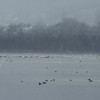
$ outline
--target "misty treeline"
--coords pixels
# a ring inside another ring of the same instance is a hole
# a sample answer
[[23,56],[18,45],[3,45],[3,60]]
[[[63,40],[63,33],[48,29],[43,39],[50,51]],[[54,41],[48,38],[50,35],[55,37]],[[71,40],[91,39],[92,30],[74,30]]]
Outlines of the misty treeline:
[[16,24],[10,24],[6,26],[0,25],[0,51],[2,52],[6,51],[5,52],[9,51],[11,52],[13,51],[18,52],[22,51],[22,52],[26,51],[33,52],[51,52],[58,53],[56,52],[67,53],[88,53],[93,52],[91,53],[100,52],[100,24],[98,23],[97,25],[93,26],[91,26],[85,23],[72,18],[65,18],[67,19],[63,19],[61,22],[51,25],[48,26],[42,22],[38,22],[38,23],[34,25],[28,24],[22,24],[24,23]]

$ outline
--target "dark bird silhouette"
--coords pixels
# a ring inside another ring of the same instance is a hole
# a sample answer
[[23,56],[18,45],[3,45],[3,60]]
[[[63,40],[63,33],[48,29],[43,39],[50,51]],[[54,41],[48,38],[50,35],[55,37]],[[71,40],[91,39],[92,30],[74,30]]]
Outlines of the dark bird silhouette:
[[41,85],[43,84],[39,82],[39,85]]
[[48,80],[44,80],[47,82],[48,82]]
[[43,84],[46,84],[46,82],[43,82]]
[[93,82],[93,80],[89,78],[88,80],[89,82]]
[[23,83],[23,81],[20,82]]

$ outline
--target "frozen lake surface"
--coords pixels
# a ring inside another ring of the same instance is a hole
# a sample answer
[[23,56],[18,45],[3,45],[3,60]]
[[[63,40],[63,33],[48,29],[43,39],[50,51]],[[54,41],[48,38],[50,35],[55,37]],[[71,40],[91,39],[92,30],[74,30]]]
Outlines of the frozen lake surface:
[[0,100],[100,100],[100,56],[98,55],[59,55],[33,54],[0,54]]

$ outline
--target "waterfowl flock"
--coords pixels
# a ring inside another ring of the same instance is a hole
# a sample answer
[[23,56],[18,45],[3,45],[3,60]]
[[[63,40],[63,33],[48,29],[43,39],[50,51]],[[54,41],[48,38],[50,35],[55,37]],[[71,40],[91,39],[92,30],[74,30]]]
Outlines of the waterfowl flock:
[[[17,55],[0,55],[0,67],[2,71],[2,67],[4,67],[6,62],[8,62],[10,66],[10,63],[13,63],[14,65],[14,62],[19,61],[22,63],[26,63],[27,61],[31,61],[31,62],[33,65],[33,67],[36,62],[38,66],[37,67],[41,65],[41,66],[45,64],[47,64],[45,68],[44,75],[45,76],[49,77],[50,74],[53,78],[52,79],[48,78],[49,79],[44,79],[44,81],[39,81],[39,79],[37,85],[43,85],[51,83],[56,83],[60,81],[61,83],[60,79],[61,80],[65,82],[65,79],[67,84],[68,81],[74,83],[75,80],[75,83],[77,79],[77,82],[82,81],[93,82],[97,81],[99,82],[100,80],[96,77],[99,77],[99,74],[98,73],[96,74],[98,75],[94,76],[96,73],[96,72],[94,67],[96,67],[96,66],[92,66],[93,68],[93,70],[91,70],[91,66],[93,62],[98,64],[97,65],[97,69],[100,63],[100,59],[99,55],[94,56],[90,55],[89,56],[85,55],[80,56],[74,55],[76,56],[70,55],[53,55],[55,56],[51,55],[47,56],[49,55],[19,55],[15,54]],[[21,81],[19,82],[23,83],[26,81]],[[36,73],[39,74],[40,76],[40,73]],[[24,65],[23,68],[24,70]],[[42,67],[41,68],[44,70]],[[41,69],[36,69],[39,70]],[[98,70],[96,71],[98,72]],[[39,63],[41,64],[38,64]],[[7,67],[7,64],[6,65]],[[34,70],[34,67],[33,68]]]

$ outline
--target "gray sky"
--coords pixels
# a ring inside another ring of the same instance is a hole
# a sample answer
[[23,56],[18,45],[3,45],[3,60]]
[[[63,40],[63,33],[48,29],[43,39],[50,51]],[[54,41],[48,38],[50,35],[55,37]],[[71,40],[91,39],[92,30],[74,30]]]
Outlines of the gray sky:
[[100,8],[100,0],[0,0],[0,23],[8,23],[15,22],[17,23],[22,22],[26,23],[29,22],[33,23],[38,21],[36,20],[40,20],[44,21],[49,24],[54,23],[60,21],[63,16],[70,17],[74,17],[78,19],[86,22],[90,24],[93,24],[95,22],[96,14],[97,13],[99,12]]

